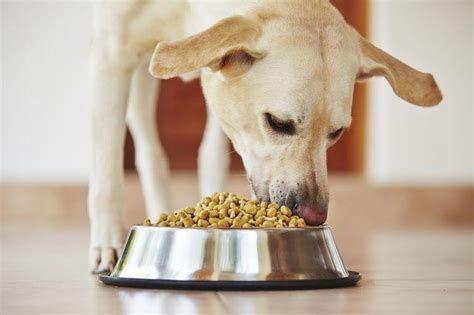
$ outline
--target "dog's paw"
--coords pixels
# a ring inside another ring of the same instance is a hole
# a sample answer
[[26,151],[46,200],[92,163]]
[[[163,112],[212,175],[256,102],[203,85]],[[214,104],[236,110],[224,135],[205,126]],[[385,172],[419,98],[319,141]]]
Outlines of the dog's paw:
[[91,240],[89,256],[90,261],[89,264],[91,273],[107,273],[112,271],[122,250],[122,246],[125,236],[126,230],[122,224],[118,224],[113,220],[111,220],[102,224],[91,224]]
[[117,261],[117,259],[121,252],[121,248],[109,247],[96,247],[90,249],[90,269],[91,273],[110,273],[113,269]]

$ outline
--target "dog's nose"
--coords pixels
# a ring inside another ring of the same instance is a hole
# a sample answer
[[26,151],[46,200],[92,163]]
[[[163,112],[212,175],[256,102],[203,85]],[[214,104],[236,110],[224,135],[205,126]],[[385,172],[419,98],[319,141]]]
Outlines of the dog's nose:
[[284,205],[292,209],[293,214],[297,215],[305,220],[305,222],[309,225],[315,226],[323,224],[327,218],[329,198],[317,193],[312,194],[308,193],[308,190],[301,190],[297,191],[294,191],[285,197],[283,201],[277,198],[271,200],[272,202],[276,202]]
[[307,202],[303,201],[295,205],[293,209],[295,214],[303,218],[308,225],[316,226],[322,224],[326,221],[327,217],[328,209],[328,202]]

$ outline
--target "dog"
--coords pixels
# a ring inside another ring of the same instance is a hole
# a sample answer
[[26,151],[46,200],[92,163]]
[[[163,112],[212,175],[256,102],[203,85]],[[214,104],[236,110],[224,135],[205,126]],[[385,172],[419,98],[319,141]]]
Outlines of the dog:
[[327,179],[326,150],[336,142],[350,125],[354,83],[375,76],[383,76],[399,97],[410,103],[421,106],[433,106],[441,101],[442,95],[432,75],[415,70],[370,43],[349,26],[328,0],[282,1],[172,1],[130,0],[126,1],[98,1],[94,3],[94,23],[90,69],[92,157],[88,199],[88,208],[91,228],[90,259],[91,270],[95,272],[110,270],[114,265],[125,235],[123,216],[124,200],[123,149],[126,126],[130,129],[136,145],[136,164],[143,187],[148,217],[156,218],[159,211],[169,211],[167,185],[169,173],[166,158],[156,133],[155,104],[160,80],[179,76],[185,80],[200,77],[208,109],[205,133],[199,150],[198,169],[200,188],[203,195],[222,189],[228,164],[227,136],[242,158],[254,197],[287,205],[310,225],[320,225],[326,220],[329,198]]

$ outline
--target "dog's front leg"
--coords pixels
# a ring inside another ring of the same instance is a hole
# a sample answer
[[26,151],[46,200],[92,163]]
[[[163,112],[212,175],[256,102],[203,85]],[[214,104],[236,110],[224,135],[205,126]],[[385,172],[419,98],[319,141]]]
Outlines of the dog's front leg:
[[170,212],[168,187],[169,183],[169,173],[167,157],[158,137],[156,119],[156,99],[158,95],[160,81],[152,77],[148,70],[148,59],[136,69],[132,77],[127,116],[127,122],[132,135],[136,151],[136,156],[135,164],[138,171],[145,199],[147,217],[153,221],[157,220],[160,212]]
[[230,160],[229,147],[229,142],[227,137],[220,126],[217,120],[208,108],[207,113],[207,119],[203,139],[200,145],[198,159],[198,172],[201,196],[209,195],[214,192],[222,191],[227,174]]
[[132,70],[108,58],[104,58],[101,51],[93,51],[90,75],[91,106],[90,111],[91,117],[92,153],[91,170],[89,184],[88,206],[90,222],[90,267],[92,272],[99,272],[110,270],[114,265],[121,248],[125,233],[123,216],[124,198],[123,159],[123,149],[126,126],[125,121],[126,109]]

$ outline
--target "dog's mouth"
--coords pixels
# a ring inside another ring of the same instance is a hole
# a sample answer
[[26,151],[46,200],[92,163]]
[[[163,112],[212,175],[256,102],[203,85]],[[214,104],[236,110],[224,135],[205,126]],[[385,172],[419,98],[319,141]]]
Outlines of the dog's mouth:
[[268,190],[261,190],[257,189],[254,183],[251,178],[248,178],[249,183],[252,190],[258,200],[270,202],[275,202],[288,207],[291,209],[294,215],[297,215],[305,220],[306,224],[313,226],[316,226],[324,224],[327,218],[328,213],[328,209],[327,204],[321,205],[316,202],[297,203],[296,198],[284,198],[284,200],[280,200],[280,198],[271,198],[270,194]]
[[297,206],[293,211],[294,213],[305,220],[306,224],[313,226],[317,226],[322,224],[326,222],[328,211],[327,213],[327,209],[322,209],[321,211],[321,208],[317,206]]

